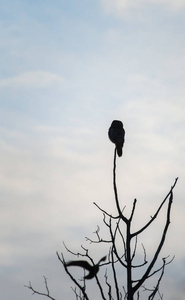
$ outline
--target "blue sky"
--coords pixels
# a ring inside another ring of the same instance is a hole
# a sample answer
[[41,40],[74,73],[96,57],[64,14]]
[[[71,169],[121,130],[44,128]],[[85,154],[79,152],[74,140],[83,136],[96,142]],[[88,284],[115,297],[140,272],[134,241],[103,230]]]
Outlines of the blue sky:
[[[1,59],[0,82],[0,144],[0,186],[1,202],[0,223],[0,271],[1,293],[6,300],[38,299],[23,287],[30,279],[38,289],[43,289],[42,278],[43,274],[48,278],[54,295],[69,299],[75,299],[71,289],[71,283],[55,257],[56,250],[63,251],[63,239],[74,251],[78,251],[81,244],[85,242],[85,236],[91,236],[97,224],[101,225],[101,215],[93,205],[94,201],[103,207],[115,210],[111,183],[113,146],[108,140],[107,131],[113,119],[121,119],[127,132],[123,158],[119,159],[118,178],[120,198],[129,213],[134,198],[138,198],[138,208],[136,218],[138,225],[147,220],[167,193],[177,176],[179,181],[175,190],[172,219],[164,255],[176,255],[173,265],[168,266],[162,288],[167,300],[182,299],[184,292],[184,215],[185,141],[185,90],[184,86],[185,74],[185,39],[184,35],[185,21],[185,1],[157,0],[148,0],[128,1],[124,0],[48,1],[2,1],[0,13],[0,53]],[[153,230],[147,238],[149,254],[153,248],[153,237],[157,232]],[[95,249],[92,255],[98,260],[101,252],[104,256],[104,249]],[[163,225],[160,219],[158,229]]]

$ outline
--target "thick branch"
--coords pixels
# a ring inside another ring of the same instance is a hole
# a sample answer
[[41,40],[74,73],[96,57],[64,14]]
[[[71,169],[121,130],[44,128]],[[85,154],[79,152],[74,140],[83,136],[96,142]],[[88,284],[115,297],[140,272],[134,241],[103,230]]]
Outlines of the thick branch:
[[166,223],[164,228],[161,240],[153,258],[153,259],[147,269],[144,275],[143,276],[133,288],[134,293],[136,292],[143,283],[149,276],[150,272],[152,269],[155,263],[162,248],[166,237],[167,232],[170,222],[170,217],[171,207],[173,199],[173,193],[171,188],[169,202],[168,204],[167,215]]
[[132,265],[131,248],[131,242],[130,225],[131,227],[130,220],[127,224],[126,241],[126,252],[127,270],[127,286],[128,300],[133,300],[133,294],[132,279]]
[[164,274],[165,267],[168,263],[167,264],[165,258],[163,258],[163,264],[161,268],[159,269],[162,270],[162,271],[156,285],[152,290],[147,288],[143,286],[144,290],[147,291],[151,291],[153,292],[149,295],[148,300],[153,300],[157,292],[158,292],[161,299],[162,299],[160,293],[159,294],[159,289],[160,283]]

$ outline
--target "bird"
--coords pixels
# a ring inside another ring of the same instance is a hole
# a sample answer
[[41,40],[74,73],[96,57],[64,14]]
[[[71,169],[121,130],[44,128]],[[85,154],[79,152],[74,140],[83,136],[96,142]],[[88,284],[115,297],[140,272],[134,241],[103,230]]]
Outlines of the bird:
[[118,120],[114,120],[111,125],[108,132],[109,139],[116,145],[116,148],[118,156],[121,157],[122,155],[122,150],[125,139],[125,131],[123,127],[123,123],[122,122]]
[[105,261],[107,256],[105,256],[101,258],[97,264],[92,266],[93,265],[90,265],[87,261],[83,260],[74,261],[70,261],[66,263],[65,264],[66,267],[73,266],[78,266],[83,268],[89,271],[89,272],[85,277],[84,275],[84,279],[93,279],[91,278],[95,277],[99,270],[99,266],[100,262]]

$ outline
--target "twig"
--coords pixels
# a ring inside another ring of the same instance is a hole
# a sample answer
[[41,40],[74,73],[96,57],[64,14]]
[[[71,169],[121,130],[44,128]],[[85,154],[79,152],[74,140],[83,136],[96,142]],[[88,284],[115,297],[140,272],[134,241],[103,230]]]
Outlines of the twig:
[[73,255],[79,257],[79,256],[84,257],[87,255],[85,254],[83,254],[78,252],[76,253],[72,251],[66,246],[64,242],[63,243],[63,244],[66,250]]
[[34,295],[35,294],[36,294],[47,297],[50,299],[54,300],[56,299],[51,296],[50,295],[50,294],[47,282],[47,278],[44,276],[43,275],[44,279],[45,286],[47,293],[39,292],[35,290],[32,286],[31,281],[29,282],[29,286],[24,285],[26,286],[24,287],[26,287],[32,291]]
[[112,292],[112,287],[111,286],[108,282],[107,269],[104,276],[105,280],[105,282],[108,287],[108,292],[109,300],[115,300],[112,298],[112,294],[111,290]]
[[137,236],[136,236],[134,248],[133,253],[131,258],[132,262],[135,256],[137,245]]
[[137,200],[135,199],[134,198],[133,206],[131,214],[129,221],[131,222],[133,217],[136,205]]
[[94,202],[93,203],[94,205],[105,214],[110,217],[114,219],[118,219],[119,218],[119,214],[118,216],[112,216],[112,215],[108,213],[104,210],[102,208],[101,209],[99,205]]
[[89,299],[85,291],[85,288],[78,283],[77,281],[71,274],[68,270],[67,266],[66,268],[64,257],[62,253],[61,254],[61,258],[58,253],[57,251],[56,253],[58,258],[63,265],[66,272],[72,280],[78,287],[81,291],[85,299],[85,300],[89,300]]
[[103,243],[101,242],[106,243],[111,243],[111,240],[105,240],[99,237],[101,236],[99,234],[100,228],[101,227],[97,226],[97,230],[93,233],[95,233],[97,237],[97,241],[91,239],[87,237],[85,237],[87,242],[88,241],[91,243]]
[[[132,267],[134,268],[138,268],[143,266],[149,262],[146,260],[146,251],[143,244],[141,244],[143,248],[144,254],[144,262],[138,265],[133,265],[132,263]],[[136,282],[137,281],[138,283],[138,280],[134,281]]]

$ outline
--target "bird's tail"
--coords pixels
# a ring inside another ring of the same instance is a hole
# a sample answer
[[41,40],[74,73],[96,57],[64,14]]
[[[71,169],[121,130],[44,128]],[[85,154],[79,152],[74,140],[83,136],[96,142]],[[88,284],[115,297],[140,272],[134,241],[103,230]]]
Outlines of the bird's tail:
[[116,148],[118,156],[121,157],[122,155],[122,147],[118,147]]

